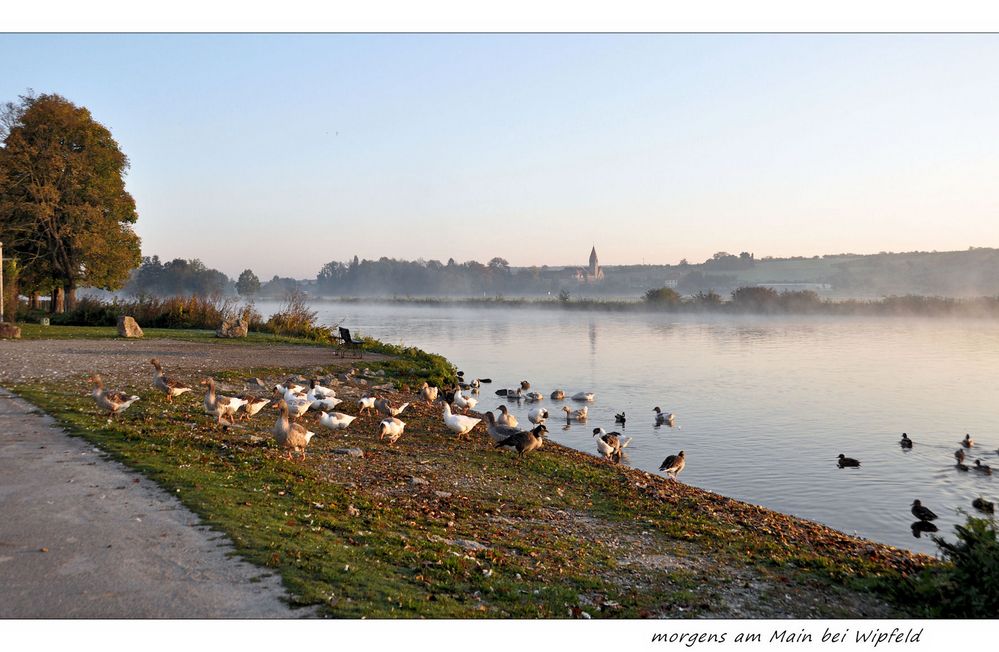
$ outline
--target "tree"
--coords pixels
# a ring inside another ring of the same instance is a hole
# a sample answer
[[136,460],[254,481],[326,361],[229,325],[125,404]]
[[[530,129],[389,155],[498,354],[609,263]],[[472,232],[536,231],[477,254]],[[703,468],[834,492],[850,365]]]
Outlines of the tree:
[[[0,236],[22,267],[26,291],[53,290],[57,311],[63,295],[72,307],[77,287],[87,286],[112,290],[120,288],[140,261],[140,240],[131,227],[137,220],[135,201],[124,187],[124,176],[130,164],[107,128],[94,120],[89,111],[56,94],[27,94],[16,103],[4,104],[0,128],[5,137],[0,159]],[[37,285],[51,283],[47,288]]]
[[253,296],[259,292],[261,285],[259,278],[249,269],[245,269],[240,275],[237,281],[236,286],[237,292],[242,296]]

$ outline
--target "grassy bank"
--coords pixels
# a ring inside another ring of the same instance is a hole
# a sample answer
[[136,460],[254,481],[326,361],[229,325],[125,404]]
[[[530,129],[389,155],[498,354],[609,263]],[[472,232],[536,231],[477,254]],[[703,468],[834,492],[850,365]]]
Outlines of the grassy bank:
[[[394,447],[376,440],[377,416],[359,417],[346,434],[325,432],[311,415],[304,420],[317,433],[306,461],[287,461],[269,438],[272,411],[222,433],[201,413],[200,396],[187,395],[170,406],[144,384],[117,386],[143,398],[114,424],[96,414],[82,377],[18,384],[10,388],[56,418],[61,425],[162,485],[213,527],[229,535],[244,558],[278,572],[298,605],[322,605],[326,614],[342,617],[567,617],[584,613],[594,617],[690,616],[856,616],[905,614],[903,607],[882,602],[885,589],[929,562],[927,558],[846,536],[837,531],[599,460],[592,456],[551,444],[522,460],[494,448],[483,433],[461,443],[443,428],[438,409],[416,404],[405,413],[406,433]],[[387,379],[417,385],[427,360],[410,350],[385,350],[396,358],[369,364],[377,383]],[[261,367],[217,374],[220,382],[237,389],[246,375],[276,382],[291,373],[332,373],[334,369],[287,369],[261,359]],[[350,413],[361,388],[342,386],[338,391]],[[363,448],[363,459],[335,454],[344,445]],[[412,394],[387,393],[395,401],[413,400]]]
[[[148,339],[169,339],[225,345],[266,344],[290,344],[308,346],[325,346],[319,342],[299,337],[257,332],[251,332],[244,338],[217,338],[214,330],[195,329],[143,328],[143,338]],[[98,326],[61,326],[57,325],[45,326],[29,323],[20,324],[22,339],[86,339],[90,340],[111,339],[120,339],[116,327]]]

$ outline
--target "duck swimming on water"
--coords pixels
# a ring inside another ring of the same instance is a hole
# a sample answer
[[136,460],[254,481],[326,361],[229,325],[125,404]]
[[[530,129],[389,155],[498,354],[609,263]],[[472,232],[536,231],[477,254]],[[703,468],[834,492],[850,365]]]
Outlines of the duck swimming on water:
[[840,468],[851,467],[859,467],[861,463],[856,459],[847,457],[842,453],[838,455],[838,465]]
[[900,444],[903,449],[912,449],[913,443],[906,433],[902,433],[902,437],[900,441]]
[[966,448],[974,447],[974,440],[970,438],[970,434],[966,434],[965,438],[961,441],[961,445]]
[[990,465],[982,464],[980,459],[975,459],[975,470],[982,473],[986,475],[991,475],[992,471]]

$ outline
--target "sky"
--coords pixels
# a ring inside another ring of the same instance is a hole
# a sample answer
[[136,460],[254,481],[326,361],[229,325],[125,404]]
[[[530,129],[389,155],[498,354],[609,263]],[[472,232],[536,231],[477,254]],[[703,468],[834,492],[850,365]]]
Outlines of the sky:
[[719,250],[777,256],[958,249],[999,244],[999,35],[389,35],[0,34],[0,101],[14,100],[28,89],[62,94],[109,128],[132,163],[125,183],[137,202],[143,254],[198,259],[233,276],[250,267],[263,279],[277,274],[309,279],[328,261],[364,258],[487,260],[499,255],[514,265],[584,265],[594,243],[602,264],[701,262]]

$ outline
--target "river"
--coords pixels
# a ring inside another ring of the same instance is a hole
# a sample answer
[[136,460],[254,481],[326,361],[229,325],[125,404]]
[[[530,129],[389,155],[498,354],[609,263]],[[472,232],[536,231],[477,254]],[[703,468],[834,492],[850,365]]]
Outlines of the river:
[[[995,480],[976,471],[958,472],[953,455],[966,432],[977,442],[968,458],[999,467],[999,403],[995,400],[999,367],[999,325],[993,322],[884,318],[664,315],[516,309],[315,302],[321,323],[346,325],[356,334],[419,347],[446,356],[470,377],[490,377],[495,382],[482,388],[480,410],[494,409],[503,402],[526,424],[529,404],[509,403],[492,392],[525,379],[545,395],[552,441],[596,454],[592,428],[599,426],[631,436],[626,464],[655,473],[664,457],[683,449],[688,463],[679,480],[691,485],[815,521],[880,542],[929,553],[937,551],[928,536],[914,537],[910,505],[916,497],[938,514],[940,534],[950,537],[977,495],[996,500]],[[596,392],[588,423],[564,427],[563,403],[553,403],[547,396],[554,389]],[[676,415],[675,427],[655,427],[652,410],[657,406]],[[838,453],[861,460],[860,469],[837,469]],[[908,452],[897,444],[903,431],[916,443]],[[615,426],[614,413],[626,412],[626,428]],[[263,302],[256,307],[267,315],[278,305]]]

